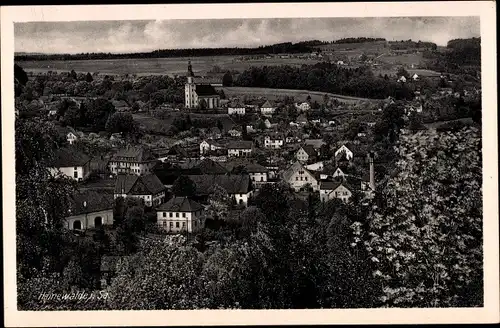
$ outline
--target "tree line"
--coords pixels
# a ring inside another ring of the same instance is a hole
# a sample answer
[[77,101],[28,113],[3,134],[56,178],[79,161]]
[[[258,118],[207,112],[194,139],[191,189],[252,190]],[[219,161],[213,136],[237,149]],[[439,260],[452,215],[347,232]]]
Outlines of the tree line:
[[298,89],[333,93],[351,96],[368,98],[383,99],[390,96],[399,99],[413,99],[413,93],[407,86],[392,80],[387,77],[375,76],[369,67],[349,68],[344,68],[332,63],[323,62],[312,65],[302,65],[300,68],[286,65],[276,66],[272,66],[252,67],[242,72],[232,84],[236,86],[249,87],[280,88],[278,89]]

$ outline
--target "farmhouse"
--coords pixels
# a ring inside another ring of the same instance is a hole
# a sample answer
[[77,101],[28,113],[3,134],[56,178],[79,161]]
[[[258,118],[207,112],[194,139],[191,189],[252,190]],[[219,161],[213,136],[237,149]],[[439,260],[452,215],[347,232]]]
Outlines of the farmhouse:
[[253,148],[253,142],[251,141],[232,141],[230,142],[229,142],[227,147],[228,151],[228,156],[232,156],[241,157],[245,156],[246,157],[251,155]]
[[264,138],[264,148],[272,148],[276,149],[281,148],[284,144],[284,139],[282,135],[280,134],[269,134],[271,135],[266,135]]
[[157,160],[150,151],[142,147],[138,146],[139,147],[128,147],[120,150],[115,154],[114,154],[109,163],[110,171],[114,174],[123,173],[141,175],[151,173],[153,168],[156,164]]
[[65,227],[69,230],[84,230],[92,228],[99,228],[102,226],[113,226],[113,199],[107,193],[100,193],[93,191],[81,191],[73,195],[70,207],[68,211],[68,215],[65,219]]
[[297,160],[303,163],[314,160],[317,154],[316,151],[312,145],[302,145],[296,153],[295,156]]
[[347,183],[343,181],[322,181],[320,184],[320,200],[323,202],[328,202],[328,201],[336,198],[346,202],[349,200],[353,193],[350,187],[348,187]]
[[246,109],[247,108],[238,101],[233,101],[228,107],[228,115],[234,115],[232,114],[241,115],[245,115]]
[[191,232],[195,232],[203,229],[204,225],[204,216],[203,218],[204,209],[202,205],[186,197],[175,197],[158,207],[157,212],[157,223],[160,228],[168,232],[180,232],[184,231]]
[[87,177],[90,173],[90,163],[91,159],[86,155],[76,150],[72,149],[64,148],[59,148],[55,153],[54,159],[49,168],[50,173],[55,176],[60,175],[64,175],[74,180],[81,181]]
[[217,150],[222,150],[226,148],[221,144],[212,140],[205,140],[200,143],[200,154],[203,155],[208,153],[213,152]]
[[115,183],[114,198],[123,197],[133,197],[142,199],[145,205],[149,207],[160,205],[163,201],[165,197],[165,187],[155,174],[151,174],[140,176],[133,174],[119,174]]
[[249,175],[243,174],[234,174],[230,175],[187,175],[196,185],[196,195],[200,197],[206,198],[213,193],[213,189],[215,185],[222,187],[235,201],[238,204],[246,206],[249,198],[253,192]]
[[349,161],[352,160],[353,156],[353,152],[345,145],[343,145],[337,150],[336,150],[334,155],[336,159],[337,160],[341,159],[344,155],[345,157],[345,159]]
[[295,191],[299,191],[305,189],[303,188],[310,187],[314,191],[318,191],[318,182],[315,176],[310,172],[298,161],[297,161],[282,174],[283,180],[289,184]]
[[196,84],[194,80],[194,75],[192,69],[191,62],[189,62],[188,67],[188,74],[187,78],[188,80],[185,86],[185,108],[205,108],[212,109],[220,107],[220,95],[216,91],[212,85],[208,84]]
[[311,108],[310,104],[307,102],[303,102],[301,103],[296,103],[295,106],[297,109],[303,112],[309,111]]
[[260,107],[261,114],[264,115],[272,115],[275,113],[276,107],[276,106],[272,104],[269,100],[265,100],[267,101]]

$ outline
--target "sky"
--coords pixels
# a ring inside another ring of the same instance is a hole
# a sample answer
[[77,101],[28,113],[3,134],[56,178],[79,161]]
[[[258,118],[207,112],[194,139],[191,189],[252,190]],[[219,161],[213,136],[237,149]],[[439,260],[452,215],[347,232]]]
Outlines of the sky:
[[295,42],[315,39],[329,41],[347,37],[381,37],[390,40],[400,40],[429,41],[445,46],[450,39],[476,37],[480,36],[479,17],[416,17],[406,18],[381,17],[377,18],[293,18],[259,19],[214,19],[192,20],[110,21],[42,22],[15,23],[15,52],[56,53],[107,52],[116,53],[124,53],[150,51],[160,49],[233,47],[250,47],[285,42]]

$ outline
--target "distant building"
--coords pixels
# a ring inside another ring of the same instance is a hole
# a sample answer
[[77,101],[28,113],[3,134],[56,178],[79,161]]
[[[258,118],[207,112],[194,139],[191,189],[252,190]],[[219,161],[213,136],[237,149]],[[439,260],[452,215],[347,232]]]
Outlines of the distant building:
[[274,114],[276,110],[276,106],[272,104],[269,100],[265,100],[267,101],[260,107],[261,114],[264,115],[272,115]]
[[346,145],[342,145],[338,150],[336,150],[334,155],[337,160],[338,160],[344,156],[345,156],[345,159],[349,161],[353,159],[353,153]]
[[64,148],[59,148],[55,153],[54,159],[49,168],[52,175],[63,175],[75,180],[80,181],[84,180],[90,173],[90,163],[91,159],[86,155],[74,149]]
[[279,134],[274,134],[270,135],[266,135],[264,138],[264,148],[269,148],[278,149],[283,147],[284,143],[284,137]]
[[310,106],[309,102],[304,102],[300,103],[296,103],[295,106],[298,110],[305,112],[310,110],[311,108],[311,104]]
[[304,163],[311,161],[315,159],[317,155],[316,151],[312,145],[302,145],[298,150],[295,155],[296,159],[301,162]]
[[240,115],[245,115],[246,111],[246,107],[239,102],[240,101],[235,101],[228,106],[228,115],[235,115],[233,114]]
[[341,181],[322,181],[320,184],[320,199],[323,203],[333,199],[339,199],[345,202],[349,200],[353,193],[346,183],[347,182]]
[[152,152],[142,147],[139,146],[135,147],[128,147],[120,150],[115,154],[111,157],[109,164],[110,171],[114,174],[123,173],[141,175],[147,174],[151,173],[153,168],[157,164],[157,159],[153,156]]
[[217,150],[222,150],[226,148],[221,144],[215,141],[211,140],[205,140],[200,143],[200,155],[203,155],[208,153],[213,152]]
[[204,216],[203,218],[204,209],[202,205],[186,197],[175,197],[157,208],[157,223],[160,228],[168,232],[195,232],[203,229],[204,225]]
[[130,106],[123,100],[113,100],[112,103],[115,108],[116,111],[119,112],[125,112],[130,110]]
[[165,187],[155,174],[151,174],[140,176],[133,174],[118,174],[115,184],[114,198],[121,197],[133,197],[142,199],[145,205],[149,207],[161,205],[165,198]]
[[253,150],[253,142],[251,141],[245,141],[241,140],[243,141],[233,141],[229,142],[227,146],[228,152],[228,156],[245,157],[246,157],[250,156]]
[[187,175],[196,185],[196,196],[208,198],[213,193],[213,189],[215,185],[222,187],[237,204],[247,206],[249,197],[253,194],[252,184],[249,175],[245,174],[233,174],[229,175]]
[[100,193],[93,191],[80,191],[75,194],[69,209],[64,221],[65,227],[69,230],[85,230],[91,228],[99,228],[103,226],[113,226],[113,201],[112,197],[105,193]]
[[308,170],[298,161],[290,167],[284,172],[282,176],[284,181],[288,183],[296,191],[304,190],[303,189],[308,186],[314,191],[318,191],[319,187],[318,182],[315,176]]
[[196,84],[194,76],[192,69],[191,62],[189,62],[188,67],[188,74],[187,78],[188,80],[185,86],[185,108],[197,108],[201,107],[205,108],[212,109],[220,107],[220,95],[216,91],[212,85],[208,84]]

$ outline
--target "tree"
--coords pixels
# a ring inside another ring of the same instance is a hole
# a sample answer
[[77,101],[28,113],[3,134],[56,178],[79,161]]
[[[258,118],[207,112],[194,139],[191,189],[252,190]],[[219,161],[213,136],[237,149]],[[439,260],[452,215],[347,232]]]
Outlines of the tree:
[[214,185],[212,192],[209,197],[209,205],[206,210],[207,215],[217,220],[222,220],[227,218],[230,207],[232,203],[232,199],[225,189],[218,185]]
[[27,74],[22,67],[17,64],[14,64],[14,78],[23,86],[27,84],[28,80],[28,76]]
[[86,75],[85,81],[89,83],[90,83],[94,80],[93,79],[92,75],[88,72]]
[[227,71],[223,76],[222,81],[223,86],[226,86],[231,87],[233,84],[233,80],[231,72]]
[[72,79],[76,81],[77,79],[77,74],[74,70],[71,70],[70,74],[69,72],[69,75]]
[[398,77],[404,76],[406,79],[410,78],[410,74],[408,72],[405,68],[401,66],[400,68],[399,66],[397,73]]
[[192,197],[195,195],[196,191],[196,185],[189,177],[181,175],[180,177],[175,180],[172,187],[172,191],[176,197]]
[[118,133],[133,134],[138,131],[138,123],[135,121],[130,113],[113,113],[109,118],[106,123],[105,127],[107,132],[114,133]]
[[381,191],[381,201],[369,215],[367,227],[362,223],[353,224],[353,229],[357,235],[355,242],[359,243],[364,240],[364,245],[376,267],[373,273],[384,289],[380,298],[385,305],[403,307],[443,307],[478,306],[482,305],[482,269],[482,197],[481,134],[477,128],[469,128],[453,133],[441,133],[433,131],[424,131],[402,137],[398,149],[399,159],[398,164],[399,174],[390,179],[385,189]]

